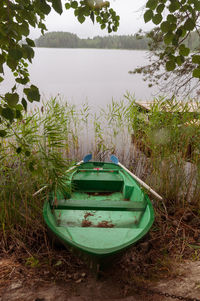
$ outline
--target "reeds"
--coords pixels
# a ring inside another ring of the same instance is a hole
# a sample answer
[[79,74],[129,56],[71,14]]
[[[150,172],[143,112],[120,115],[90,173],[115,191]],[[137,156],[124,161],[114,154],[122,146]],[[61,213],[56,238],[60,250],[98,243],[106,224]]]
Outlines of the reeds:
[[191,111],[191,107],[193,103],[184,103],[173,100],[158,99],[154,101],[148,113],[140,112],[138,108],[133,106],[130,110],[131,118],[133,121],[133,138],[134,144],[139,153],[145,154],[149,167],[149,173],[146,180],[149,184],[153,185],[168,202],[175,206],[184,206],[192,203],[199,206],[200,196],[199,170],[200,158],[200,106],[197,102],[195,105],[195,112]]
[[[11,126],[7,137],[0,140],[0,226],[2,246],[7,249],[9,248],[8,237],[12,236],[16,243],[23,242],[29,242],[30,246],[34,246],[36,240],[40,242],[45,232],[41,215],[43,202],[49,192],[59,189],[66,189],[63,177],[64,171],[76,161],[82,159],[85,154],[92,152],[93,158],[101,161],[108,160],[110,154],[114,153],[118,157],[119,161],[144,180],[165,199],[166,206],[170,206],[174,208],[192,206],[198,211],[200,202],[200,105],[196,104],[196,109],[194,113],[190,112],[192,106],[175,100],[169,101],[162,98],[154,101],[149,112],[143,112],[130,95],[126,95],[125,100],[119,102],[113,101],[106,108],[93,112],[87,103],[79,107],[73,105],[54,98],[40,108],[25,114],[22,119]],[[42,187],[47,187],[35,197],[32,195]]]

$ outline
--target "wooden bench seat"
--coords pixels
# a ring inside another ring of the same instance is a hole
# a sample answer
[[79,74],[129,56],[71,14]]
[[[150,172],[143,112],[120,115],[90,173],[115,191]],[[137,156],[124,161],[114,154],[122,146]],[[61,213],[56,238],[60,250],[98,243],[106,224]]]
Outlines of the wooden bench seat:
[[53,203],[51,204],[51,208],[57,209],[80,210],[91,210],[110,211],[144,211],[147,205],[146,201],[120,201],[100,200],[74,200],[70,199],[66,200],[65,199],[61,200],[58,200],[57,203]]

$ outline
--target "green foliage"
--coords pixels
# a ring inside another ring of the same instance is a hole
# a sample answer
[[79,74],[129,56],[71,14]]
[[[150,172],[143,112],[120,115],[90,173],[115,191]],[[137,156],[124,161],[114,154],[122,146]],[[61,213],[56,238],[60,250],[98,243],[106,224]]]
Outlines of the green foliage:
[[138,39],[136,35],[124,36],[111,36],[102,37],[98,36],[93,38],[83,39],[80,38],[76,35],[71,33],[65,32],[49,32],[39,38],[35,41],[37,47],[41,47],[76,48],[95,48],[118,49],[148,49],[148,38]]
[[31,102],[36,101],[40,101],[40,96],[39,91],[37,87],[33,85],[32,84],[30,88],[25,88],[24,91],[25,95],[26,93],[27,99]]
[[6,135],[7,134],[5,130],[0,130],[0,137],[5,137]]
[[[26,111],[28,101],[29,102],[40,101],[40,94],[37,87],[30,83],[29,73],[27,67],[34,57],[34,52],[33,48],[35,45],[34,41],[28,37],[30,32],[31,27],[40,29],[42,34],[47,30],[45,24],[45,17],[53,10],[59,14],[62,14],[63,10],[62,0],[15,0],[11,1],[7,0],[1,0],[0,3],[0,82],[4,81],[4,66],[7,65],[12,72],[16,83],[10,92],[5,95],[0,96],[1,103],[0,104],[0,130],[5,132],[5,127],[3,130],[1,120],[5,119],[11,123],[17,118],[21,116],[19,112],[16,108],[17,104],[21,102]],[[90,0],[74,1],[68,0],[64,7],[67,9],[72,8],[76,17],[82,24],[88,16],[93,22],[95,21],[100,24],[101,28],[107,28],[108,32],[116,31],[119,25],[119,17],[113,9],[109,7],[110,5],[108,1]],[[17,91],[17,84],[25,85],[24,94],[21,99]]]
[[146,111],[142,105],[133,102],[129,112],[132,123],[134,145],[140,154],[138,157],[144,154],[149,158],[149,167],[151,171],[146,180],[152,188],[153,187],[163,195],[167,203],[175,207],[186,207],[188,201],[198,208],[199,204],[200,188],[199,184],[200,168],[200,106],[198,102],[182,102],[175,99],[170,100],[161,98],[154,101]]
[[200,68],[197,68],[193,70],[193,77],[200,78]]
[[[149,79],[151,84],[160,84],[161,90],[165,89],[166,92],[170,91],[172,95],[177,93],[180,91],[188,95],[192,90],[196,89],[198,94],[198,88],[200,77],[200,61],[197,59],[192,59],[200,54],[200,34],[199,30],[200,22],[200,2],[197,0],[192,1],[190,0],[170,0],[166,1],[160,0],[148,0],[146,3],[146,10],[144,13],[144,21],[147,22],[152,21],[157,27],[153,29],[150,33],[147,33],[147,37],[151,39],[150,44],[150,48],[151,52],[150,57],[152,64],[136,69],[134,73],[143,73],[145,79]],[[168,74],[162,72],[163,68],[170,73]]]
[[176,65],[174,61],[172,60],[167,62],[166,63],[166,70],[169,71],[173,71],[175,69]]
[[[105,155],[116,154],[120,161],[155,190],[165,198],[166,205],[185,210],[188,206],[192,206],[192,211],[199,210],[200,200],[200,104],[195,102],[187,103],[162,99],[155,100],[148,111],[127,94],[128,101],[113,101],[105,108],[93,114],[88,104],[76,107],[72,104],[61,102],[55,99],[50,100],[34,113],[23,114],[22,118],[11,124],[6,137],[4,132],[0,131],[0,234],[4,249],[9,251],[10,241],[14,252],[14,246],[25,245],[27,249],[38,252],[38,247],[44,240],[45,232],[42,219],[42,206],[50,191],[65,190],[65,193],[70,191],[66,179],[63,175],[74,160],[79,161],[88,153],[92,152],[94,159],[107,160]],[[28,255],[29,265],[37,266],[37,257]],[[45,186],[47,188],[35,196],[33,194]],[[196,112],[191,112],[191,107]]]
[[5,99],[9,106],[14,107],[16,106],[19,100],[19,95],[16,93],[6,93],[5,95]]
[[150,10],[147,10],[144,14],[144,19],[145,23],[150,22],[148,21],[152,20],[153,16],[153,11],[149,9]]

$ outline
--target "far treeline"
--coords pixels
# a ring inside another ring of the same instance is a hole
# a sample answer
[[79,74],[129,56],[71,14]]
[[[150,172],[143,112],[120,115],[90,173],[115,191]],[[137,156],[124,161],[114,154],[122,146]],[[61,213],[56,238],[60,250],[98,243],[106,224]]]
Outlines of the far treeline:
[[148,49],[148,38],[137,39],[137,35],[125,35],[117,36],[119,35],[111,36],[107,36],[103,37],[97,36],[93,38],[81,39],[75,34],[67,32],[49,32],[39,38],[35,41],[37,47],[58,48],[94,48],[117,49]]
[[[103,37],[97,36],[93,38],[81,39],[75,34],[67,32],[49,32],[34,41],[37,47],[58,48],[91,48],[114,49],[149,49],[148,45],[149,39],[144,36],[140,38],[138,34],[130,35],[113,35]],[[188,36],[188,37],[184,42],[186,46],[192,50],[194,50],[200,47],[200,43],[199,36],[194,32]]]

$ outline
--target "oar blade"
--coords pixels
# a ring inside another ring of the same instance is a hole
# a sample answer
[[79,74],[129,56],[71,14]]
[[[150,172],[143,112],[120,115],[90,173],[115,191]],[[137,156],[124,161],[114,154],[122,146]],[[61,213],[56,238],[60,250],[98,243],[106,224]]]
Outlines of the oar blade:
[[87,154],[83,159],[84,164],[85,163],[91,160],[92,158],[92,154]]
[[113,163],[118,164],[119,162],[118,158],[114,155],[112,155],[111,154],[110,159]]

